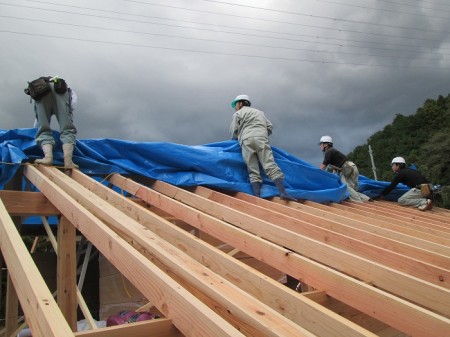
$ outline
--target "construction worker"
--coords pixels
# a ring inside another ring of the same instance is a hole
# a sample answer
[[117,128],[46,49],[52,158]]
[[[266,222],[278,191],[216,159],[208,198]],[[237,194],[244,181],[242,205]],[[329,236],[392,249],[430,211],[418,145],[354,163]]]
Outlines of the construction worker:
[[247,166],[250,181],[254,195],[259,197],[262,184],[262,178],[260,172],[259,163],[261,165],[265,173],[274,183],[278,189],[281,198],[285,200],[296,201],[296,199],[288,194],[285,189],[284,180],[284,174],[275,162],[272,150],[270,146],[268,137],[272,132],[272,125],[263,112],[257,109],[250,107],[251,103],[248,95],[239,95],[232,101],[231,105],[235,110],[230,128],[230,132],[232,135],[232,139],[238,139],[241,149],[243,159]]
[[[68,87],[67,89],[69,94],[69,110],[71,115],[72,121],[74,112],[76,109],[77,105],[78,97],[76,93],[72,88]],[[33,127],[35,128],[39,128],[40,125],[39,124],[37,120],[37,118],[36,117],[34,123]]]
[[341,182],[347,185],[347,190],[349,194],[350,200],[357,202],[363,202],[372,200],[368,196],[358,192],[358,181],[359,171],[355,163],[349,161],[345,155],[333,147],[333,142],[332,137],[325,135],[320,138],[319,144],[321,149],[324,154],[324,159],[320,166],[321,170],[325,170],[329,167],[340,175],[341,178]]
[[406,167],[406,160],[402,157],[395,157],[391,163],[391,167],[395,175],[389,186],[384,189],[381,193],[382,198],[388,194],[400,183],[408,186],[410,190],[402,195],[398,200],[398,203],[403,206],[408,206],[417,207],[419,210],[424,211],[432,209],[432,200],[426,197],[429,197],[428,193],[424,196],[421,188],[423,183],[424,187],[429,189],[429,184],[426,178],[417,170]]
[[64,164],[64,168],[79,168],[72,160],[74,148],[76,141],[77,130],[73,123],[73,117],[71,111],[71,96],[67,89],[67,85],[64,80],[57,77],[44,77],[50,86],[50,91],[38,100],[34,100],[34,109],[38,127],[38,130],[35,137],[37,143],[42,149],[44,153],[44,158],[36,159],[34,163],[46,165],[52,165],[53,161],[53,148],[55,143],[50,126],[51,115],[55,115],[60,127],[60,139],[63,144]]

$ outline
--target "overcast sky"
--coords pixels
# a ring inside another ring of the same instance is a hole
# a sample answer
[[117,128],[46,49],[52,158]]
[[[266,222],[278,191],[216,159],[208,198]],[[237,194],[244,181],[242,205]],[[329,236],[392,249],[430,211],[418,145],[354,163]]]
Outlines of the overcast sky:
[[[200,145],[229,139],[229,126],[234,112],[229,103],[239,94],[249,94],[253,106],[264,111],[274,126],[271,144],[315,165],[319,165],[322,155],[317,144],[321,136],[327,134],[333,137],[336,148],[345,153],[366,142],[371,135],[393,121],[396,114],[411,115],[429,98],[433,99],[450,94],[450,2],[443,0],[418,1],[408,0],[337,0],[267,1],[245,0],[214,1],[210,0],[146,0],[140,1],[118,0],[81,0],[43,1],[1,0],[0,5],[0,129],[32,128],[34,118],[32,106],[23,91],[28,81],[44,75],[60,75],[77,92],[79,101],[75,119],[79,139],[111,138],[142,142],[169,142],[190,145]],[[52,128],[58,129],[58,123],[53,119]]]

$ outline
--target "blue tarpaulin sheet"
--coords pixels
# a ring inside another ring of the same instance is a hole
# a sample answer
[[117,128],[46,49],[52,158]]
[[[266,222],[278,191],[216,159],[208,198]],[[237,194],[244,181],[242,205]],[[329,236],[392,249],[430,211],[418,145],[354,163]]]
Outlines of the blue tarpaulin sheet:
[[[74,162],[78,164],[83,173],[92,176],[116,173],[127,175],[138,175],[166,182],[180,187],[203,186],[226,191],[252,193],[245,164],[241,155],[240,147],[237,141],[225,141],[203,145],[193,146],[164,142],[136,142],[113,139],[86,139],[77,141],[74,153]],[[273,147],[275,160],[285,175],[285,182],[288,193],[297,198],[319,202],[338,202],[347,198],[346,186],[341,183],[338,176],[322,170],[278,148]],[[35,142],[36,129],[30,129],[0,130],[1,167],[0,190],[12,178],[22,164],[33,162],[44,155]],[[381,190],[389,184],[360,176],[360,191],[371,197],[377,196]],[[263,174],[264,183],[260,194],[263,198],[277,196],[278,192],[273,183]],[[57,142],[54,148],[54,165],[63,167],[63,154],[58,132],[52,131]],[[406,187],[400,186],[389,196],[394,199],[406,191]]]

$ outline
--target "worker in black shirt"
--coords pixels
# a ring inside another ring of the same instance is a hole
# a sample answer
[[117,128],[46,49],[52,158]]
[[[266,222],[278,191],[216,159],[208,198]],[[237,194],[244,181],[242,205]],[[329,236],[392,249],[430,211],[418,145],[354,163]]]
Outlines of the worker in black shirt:
[[362,193],[358,192],[358,181],[359,171],[355,163],[349,161],[345,155],[333,147],[333,139],[329,136],[322,136],[319,143],[321,149],[324,154],[324,158],[320,168],[324,171],[327,167],[331,167],[335,171],[337,171],[341,178],[341,182],[347,185],[347,190],[352,201],[361,202],[370,201],[370,198]]
[[432,200],[422,195],[421,186],[423,184],[428,184],[427,179],[417,170],[406,167],[406,163],[404,157],[395,157],[390,164],[395,175],[390,185],[381,192],[382,198],[388,194],[400,183],[408,186],[410,190],[404,194],[398,199],[398,203],[403,206],[409,206],[416,207],[422,211],[428,210],[432,208]]

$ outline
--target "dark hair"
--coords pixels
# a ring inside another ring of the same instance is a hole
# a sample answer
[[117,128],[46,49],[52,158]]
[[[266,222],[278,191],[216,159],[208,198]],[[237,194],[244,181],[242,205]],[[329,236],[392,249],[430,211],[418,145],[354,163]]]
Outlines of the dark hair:
[[251,106],[251,102],[247,100],[243,100],[239,101],[242,102],[243,106],[247,106],[250,107]]

